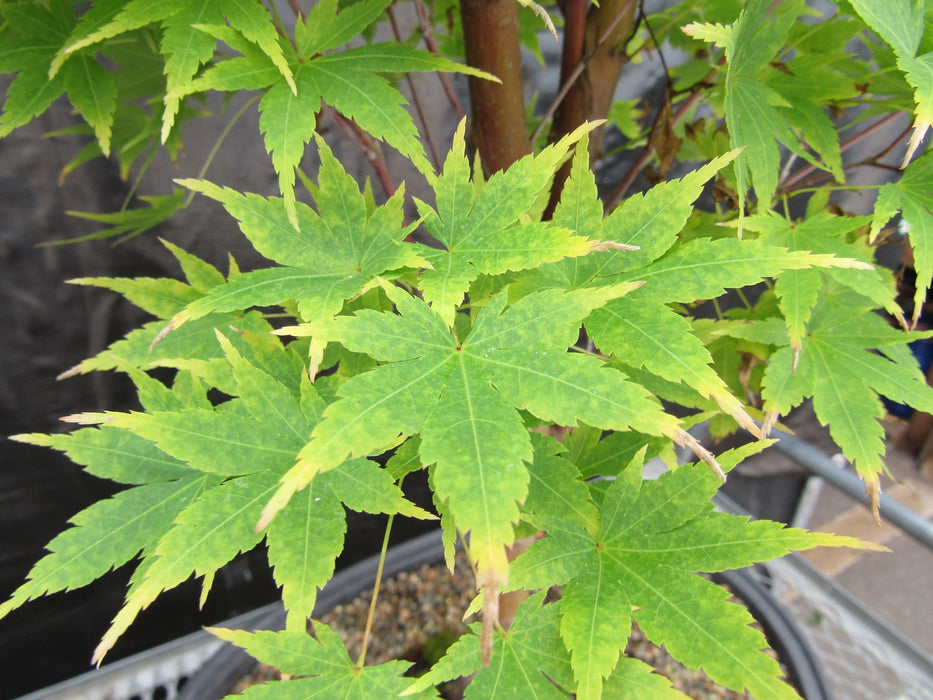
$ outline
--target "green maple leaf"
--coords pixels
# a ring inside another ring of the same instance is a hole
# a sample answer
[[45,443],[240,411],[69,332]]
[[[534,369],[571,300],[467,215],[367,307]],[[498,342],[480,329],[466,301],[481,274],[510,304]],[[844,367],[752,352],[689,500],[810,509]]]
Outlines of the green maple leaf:
[[577,465],[564,456],[554,454],[563,448],[552,439],[547,439],[535,433],[531,436],[535,451],[533,462],[529,466],[529,482],[528,495],[522,507],[522,518],[539,530],[549,530],[552,523],[568,521],[588,530],[598,523],[598,512]]
[[160,44],[160,50],[165,57],[164,71],[167,79],[166,84],[165,105],[162,122],[162,142],[166,141],[180,107],[181,98],[179,94],[194,77],[202,65],[210,60],[216,49],[216,40],[210,34],[197,30],[198,25],[224,24],[224,13],[221,3],[211,2],[207,3],[191,3],[179,11],[165,18],[163,24],[164,30]]
[[479,566],[478,583],[491,599],[509,570],[505,549],[514,539],[514,531],[528,487],[529,474],[525,463],[532,460],[531,440],[517,409],[523,409],[548,422],[571,426],[579,420],[607,429],[639,431],[681,439],[676,420],[665,414],[646,392],[594,358],[565,351],[576,339],[580,320],[608,299],[630,290],[629,286],[570,291],[549,290],[527,296],[506,310],[507,293],[499,293],[478,313],[474,326],[464,340],[457,340],[437,313],[423,301],[387,284],[384,289],[397,307],[399,315],[366,310],[304,327],[303,331],[387,362],[340,385],[337,401],[330,405],[279,490],[264,511],[260,527],[266,526],[294,493],[351,458],[384,449],[402,436],[420,434],[421,463],[430,465],[431,483],[442,509],[461,532],[471,532],[470,553]]
[[597,192],[594,173],[590,170],[586,158],[588,137],[583,137],[577,145],[570,175],[562,191],[560,201],[554,211],[553,222],[594,240],[610,240],[629,247],[621,250],[607,250],[542,265],[518,278],[516,286],[522,291],[553,287],[572,289],[614,280],[614,275],[646,267],[670,250],[694,209],[693,204],[702,192],[707,181],[736,157],[737,151],[725,154],[678,180],[666,182],[628,198],[603,220],[603,207]]
[[624,697],[631,700],[685,700],[689,697],[673,687],[669,679],[659,673],[650,665],[638,659],[623,656],[603,686],[604,697]]
[[899,181],[882,185],[875,204],[872,225],[872,238],[876,237],[889,220],[900,211],[910,226],[910,243],[913,250],[917,280],[914,301],[914,324],[918,318],[926,299],[933,277],[933,154],[926,154],[908,165]]
[[798,151],[796,141],[779,109],[791,106],[782,96],[761,80],[761,76],[782,46],[804,4],[802,0],[782,4],[774,13],[770,12],[771,4],[765,0],[755,0],[747,3],[736,21],[728,27],[696,23],[683,28],[692,37],[715,43],[725,49],[727,64],[725,78],[725,111],[732,149],[743,149],[735,161],[740,212],[744,209],[745,194],[751,180],[759,202],[766,207],[776,191],[780,159],[779,144]]
[[[868,223],[869,217],[839,217],[826,213],[819,213],[796,224],[773,212],[744,219],[744,225],[748,230],[761,232],[760,240],[770,245],[784,246],[793,250],[807,250],[818,254],[830,253],[842,258],[861,260],[867,265],[871,264],[872,250],[856,242],[848,242],[844,235]],[[787,270],[778,277],[775,287],[780,309],[787,321],[791,345],[798,350],[811,314],[823,291],[823,278],[818,270]],[[826,275],[868,297],[876,304],[903,321],[902,311],[896,302],[893,277],[876,269],[831,267],[826,269]]]
[[[713,680],[741,692],[747,688],[755,697],[797,697],[793,690],[780,680],[781,671],[774,659],[759,650],[767,646],[763,635],[749,626],[752,618],[744,608],[727,602],[727,592],[694,573],[743,567],[753,562],[781,556],[788,551],[822,545],[864,546],[857,540],[787,528],[780,524],[714,512],[709,500],[720,484],[703,465],[687,465],[662,475],[658,480],[642,482],[643,456],[638,456],[605,491],[600,507],[601,523],[596,535],[571,524],[556,528],[514,561],[510,588],[562,584],[560,632],[570,654],[578,698],[599,698],[605,691],[604,684],[617,665],[633,618],[648,638],[664,646],[676,658],[692,668],[702,667]],[[735,464],[743,456],[737,453],[720,456],[725,465]]]
[[301,203],[296,204],[297,230],[289,220],[281,199],[242,194],[202,181],[187,180],[182,184],[220,201],[239,222],[242,230],[261,254],[283,265],[242,274],[218,286],[174,316],[170,325],[174,329],[213,312],[231,311],[254,305],[266,306],[296,300],[302,317],[308,320],[326,318],[340,311],[344,302],[356,296],[378,275],[391,275],[394,270],[420,266],[424,262],[404,239],[411,227],[403,227],[402,200],[405,192],[401,189],[385,204],[370,212],[354,180],[347,175],[325,144],[320,140],[321,169],[319,178],[320,188],[316,196],[318,212]]
[[289,629],[303,629],[313,609],[317,591],[333,575],[335,559],[342,550],[346,526],[343,506],[366,512],[402,513],[416,517],[432,517],[406,500],[390,476],[381,467],[365,459],[349,460],[315,482],[307,493],[293,500],[266,533],[256,532],[255,523],[309,437],[319,413],[311,383],[302,384],[301,395],[246,359],[228,339],[218,333],[216,337],[236,379],[236,398],[212,408],[109,415],[109,424],[152,440],[165,453],[199,471],[226,478],[174,515],[172,527],[162,534],[135,576],[125,604],[94,653],[98,661],[141,611],[160,595],[194,574],[210,581],[215,571],[239,553],[250,549],[267,535],[269,559],[289,610]]
[[881,4],[873,3],[866,0],[851,0],[852,5],[863,20],[874,31],[892,48],[897,58],[897,66],[903,71],[908,82],[914,88],[915,114],[914,131],[901,167],[906,167],[933,122],[933,52],[917,57],[924,31],[924,3],[910,0],[894,0]]
[[886,470],[882,457],[884,453],[884,431],[879,421],[885,413],[879,394],[898,402],[905,402],[923,411],[933,410],[933,394],[913,359],[893,352],[912,340],[928,337],[927,333],[904,333],[892,328],[866,305],[860,308],[845,296],[840,303],[832,303],[831,298],[819,305],[810,320],[795,369],[795,354],[790,346],[780,349],[772,357],[764,375],[762,394],[767,410],[783,415],[812,393],[814,409],[821,423],[829,425],[830,434],[846,456],[852,461],[870,488],[877,489],[879,473]]
[[[181,85],[193,76],[202,62],[210,56],[203,35],[192,24],[214,24],[217,19],[224,18],[235,29],[260,48],[294,90],[294,79],[279,42],[278,32],[268,11],[257,0],[219,0],[215,10],[204,10],[201,3],[184,0],[103,0],[83,15],[52,62],[48,73],[53,78],[73,53],[111,38],[154,23],[163,23],[167,31],[163,38],[162,52],[167,56],[166,69],[170,85]],[[166,119],[170,122],[174,117],[174,112],[166,111]]]
[[[209,631],[222,639],[236,644],[263,663],[273,665],[285,673],[302,678],[256,685],[247,689],[242,697],[252,700],[297,700],[312,697],[337,697],[349,700],[382,700],[400,695],[412,680],[403,676],[411,664],[405,661],[395,660],[376,666],[359,666],[351,660],[343,643],[337,633],[322,623],[315,623],[315,638],[304,632],[251,632],[214,628]],[[415,697],[422,700],[438,697],[432,688]]]
[[18,588],[9,600],[0,605],[0,618],[29,600],[60,591],[82,587],[131,560],[141,552],[148,553],[169,529],[180,512],[203,491],[216,485],[219,480],[211,475],[204,475],[188,470],[190,475],[178,480],[141,485],[89,506],[71,519],[72,528],[66,529],[46,545],[49,553],[37,562],[29,574],[29,580]]
[[482,274],[493,275],[536,267],[541,264],[569,257],[586,255],[602,242],[577,235],[567,228],[529,220],[526,214],[549,186],[554,172],[565,157],[566,150],[593,127],[584,126],[536,156],[527,156],[511,166],[508,170],[495,174],[478,189],[471,181],[469,160],[463,155],[465,123],[461,122],[454,137],[453,145],[435,185],[436,199],[434,209],[418,201],[426,230],[443,245],[443,249],[425,247],[422,254],[434,268],[422,273],[419,286],[426,300],[432,303],[447,323],[452,323],[456,307],[462,302],[471,282]]
[[560,700],[568,696],[564,689],[571,687],[573,679],[568,658],[558,631],[558,612],[560,605],[543,603],[545,591],[531,596],[520,605],[508,630],[497,630],[491,666],[483,667],[481,660],[480,638],[474,624],[473,632],[464,635],[454,643],[432,669],[409,687],[406,695],[456,678],[474,675],[463,697],[467,700],[496,700],[501,698],[524,697],[546,700]]
[[7,89],[0,122],[0,138],[9,134],[16,128],[27,123],[34,117],[44,112],[66,89],[64,75],[49,80],[48,69],[53,57],[68,36],[76,20],[70,6],[64,2],[55,2],[50,9],[34,3],[5,3],[0,12],[4,22],[3,31],[0,35],[0,71],[18,73]]
[[149,206],[109,213],[103,213],[68,211],[68,215],[105,224],[109,227],[82,236],[56,241],[56,245],[90,241],[122,235],[124,240],[134,237],[151,229],[168,219],[185,206],[182,190],[175,189],[172,195],[152,196],[140,196],[139,198]]
[[320,53],[343,45],[363,32],[380,17],[391,0],[375,0],[365,3],[358,3],[338,8],[339,0],[323,0],[314,5],[309,11],[305,20],[296,24],[296,46],[298,54],[303,58],[308,59]]

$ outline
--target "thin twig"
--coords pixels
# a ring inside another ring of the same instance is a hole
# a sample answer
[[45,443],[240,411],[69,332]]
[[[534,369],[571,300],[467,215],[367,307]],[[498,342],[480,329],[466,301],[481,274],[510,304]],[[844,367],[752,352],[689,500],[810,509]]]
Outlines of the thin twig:
[[[406,73],[405,77],[411,93],[412,100],[423,128],[425,138],[437,173],[441,168],[441,162],[431,136],[429,124],[421,104],[421,101],[410,73]],[[399,43],[404,43],[401,34],[396,18],[393,5],[388,6],[388,12],[394,36]]]
[[[256,95],[243,104],[225,126],[213,145],[196,177],[198,179],[203,179],[222,145],[232,130],[235,125],[245,113],[249,107],[258,102],[261,96]],[[195,193],[191,191],[186,198],[185,207],[190,203]]]
[[305,15],[299,5],[298,0],[288,0],[289,5],[295,14],[297,18],[303,20]]
[[[658,124],[657,116],[650,130],[648,143],[642,151],[638,158],[616,186],[607,197],[604,206],[604,211],[608,212],[613,210],[625,195],[639,174],[654,154],[654,134]],[[693,93],[686,99],[670,117],[672,126],[680,122],[701,97],[702,93],[700,89],[695,89]],[[708,87],[712,78],[716,75],[719,69],[714,69],[702,80],[698,82],[696,86]],[[725,60],[721,59],[720,64]],[[659,110],[658,115],[663,111]]]
[[394,514],[389,514],[385,531],[377,569],[373,592],[368,613],[361,646],[361,652],[356,664],[357,668],[362,668],[365,664],[365,659],[374,620],[379,591],[381,584],[385,560],[389,542],[389,537],[394,518]]
[[338,125],[361,149],[374,168],[386,197],[390,197],[395,193],[396,189],[387,168],[384,156],[377,142],[357,125],[355,121],[346,119],[329,105],[325,105],[325,109]]
[[[422,0],[413,0],[419,19],[419,30],[429,51],[435,55],[441,56],[433,32],[432,23]],[[466,113],[459,99],[447,74],[442,72],[436,72],[450,103],[456,114],[458,120],[462,120]]]
[[550,105],[531,136],[531,142],[534,143],[541,133],[546,123],[551,119],[571,88],[585,70],[587,64],[597,51],[608,39],[610,34],[624,17],[635,0],[629,0],[618,12],[597,40],[593,47],[587,55],[583,57],[568,77]]
[[[840,144],[840,153],[844,153],[848,149],[860,142],[876,131],[886,126],[891,122],[901,116],[901,112],[895,112],[887,115],[849,139]],[[781,191],[786,192],[794,185],[818,169],[817,165],[809,164],[802,168],[779,185]],[[903,137],[902,133],[885,151],[886,154]]]

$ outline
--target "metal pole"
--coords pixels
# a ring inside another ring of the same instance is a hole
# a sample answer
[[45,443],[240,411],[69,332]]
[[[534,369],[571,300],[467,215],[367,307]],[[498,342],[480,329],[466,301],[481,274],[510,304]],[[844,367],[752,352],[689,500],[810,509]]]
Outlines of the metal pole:
[[[779,430],[772,430],[772,437],[780,438],[773,447],[803,467],[866,506],[871,505],[864,489],[864,484],[854,473],[839,468],[829,457],[800,439]],[[933,523],[927,520],[900,503],[882,494],[880,498],[880,516],[893,524],[927,548],[933,550]]]

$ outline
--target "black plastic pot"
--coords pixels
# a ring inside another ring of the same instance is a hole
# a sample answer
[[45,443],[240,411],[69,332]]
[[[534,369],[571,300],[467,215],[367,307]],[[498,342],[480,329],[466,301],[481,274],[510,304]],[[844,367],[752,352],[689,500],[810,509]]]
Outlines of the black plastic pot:
[[[727,586],[748,608],[753,617],[761,624],[769,643],[786,669],[791,682],[805,700],[830,700],[832,696],[814,655],[806,639],[770,593],[744,569],[716,574],[714,579]],[[254,670],[257,661],[237,647],[227,644],[209,660],[185,685],[177,700],[220,700],[231,692],[237,682]],[[351,601],[371,588],[379,561],[376,555],[339,572],[320,593],[313,615],[318,617],[336,606]],[[416,569],[424,564],[439,563],[444,559],[440,531],[431,532],[388,549],[383,576],[389,578],[403,571]],[[278,605],[269,607],[269,612],[255,625],[255,629],[284,629],[286,612]]]

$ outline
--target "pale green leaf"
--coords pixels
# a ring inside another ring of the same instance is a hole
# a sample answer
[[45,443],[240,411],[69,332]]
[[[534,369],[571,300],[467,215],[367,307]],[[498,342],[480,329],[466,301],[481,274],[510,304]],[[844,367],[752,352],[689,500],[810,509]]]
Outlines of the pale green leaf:
[[632,298],[687,302],[717,297],[727,288],[737,288],[755,283],[789,269],[804,269],[814,267],[850,266],[869,267],[865,263],[836,258],[828,254],[811,254],[805,251],[788,251],[783,248],[764,245],[758,241],[729,238],[713,240],[703,238],[689,241],[673,249],[669,253],[645,268],[623,274],[618,280],[640,280],[646,283],[631,294]]
[[782,273],[776,282],[774,288],[779,300],[779,305],[782,313],[787,321],[789,340],[792,346],[799,349],[806,330],[806,326],[812,310],[818,301],[823,288],[822,278],[819,271],[812,269],[807,270],[789,270]]
[[152,344],[165,329],[166,325],[164,321],[151,322],[131,332],[123,339],[116,341],[104,352],[79,364],[69,373],[84,373],[95,370],[115,369],[119,366],[118,358],[143,369],[149,369],[159,366],[176,366],[183,361],[209,360],[223,357],[222,350],[217,342],[215,328],[227,333],[233,330],[267,334],[271,328],[258,312],[251,312],[244,315],[226,314],[214,314],[194,321],[160,339],[156,344]]
[[[780,680],[781,672],[774,659],[758,651],[766,646],[764,637],[748,625],[752,619],[744,608],[726,603],[727,592],[690,572],[731,568],[782,555],[787,549],[803,549],[823,544],[861,546],[860,542],[821,533],[809,533],[765,522],[714,512],[709,500],[720,482],[703,464],[683,466],[652,481],[641,481],[641,458],[636,458],[606,490],[600,507],[601,527],[598,539],[574,526],[555,529],[517,558],[512,569],[512,586],[563,583],[561,632],[573,655],[575,676],[581,684],[577,691],[597,697],[602,681],[615,667],[615,658],[625,642],[618,633],[632,616],[652,642],[663,644],[674,657],[694,668],[702,666],[711,678],[738,691],[747,689],[758,697],[796,697],[793,691]],[[727,468],[742,456],[723,456]],[[613,626],[605,623],[610,609]],[[604,615],[593,614],[606,604]]]
[[325,479],[312,483],[303,493],[296,496],[270,526],[267,536],[268,559],[272,567],[275,580],[282,590],[282,600],[287,611],[287,628],[305,634],[308,619],[314,608],[318,591],[333,575],[337,556],[343,551],[346,528],[346,515],[340,500]]
[[179,263],[184,273],[189,285],[199,292],[203,293],[218,285],[224,283],[225,279],[222,273],[209,263],[191,254],[167,240],[160,239],[162,243],[173,255]]
[[785,413],[812,392],[815,410],[821,423],[828,424],[832,437],[867,481],[873,482],[885,467],[881,456],[884,452],[883,429],[879,421],[884,415],[884,409],[878,397],[879,393],[897,402],[905,402],[924,411],[933,410],[933,394],[914,362],[903,364],[888,358],[898,356],[894,351],[886,357],[872,350],[900,341],[904,345],[914,336],[898,332],[872,316],[868,310],[855,311],[849,307],[836,309],[824,304],[814,315],[795,371],[793,358],[789,349],[782,349],[773,355],[764,376],[762,393],[767,410]]
[[432,484],[437,497],[446,503],[459,530],[471,533],[471,551],[478,556],[489,557],[481,566],[502,570],[505,559],[504,547],[513,541],[513,528],[519,519],[519,503],[523,502],[527,493],[528,475],[524,462],[533,459],[530,439],[518,414],[504,403],[496,391],[483,379],[478,367],[466,358],[450,373],[444,392],[435,403],[429,420],[422,430],[421,454],[423,462],[431,467]]
[[65,90],[65,81],[63,76],[57,76],[50,80],[44,69],[31,68],[20,71],[7,89],[0,122],[0,138],[5,137],[18,127],[29,123],[33,118],[45,112],[48,108]]
[[568,147],[587,132],[579,130],[535,156],[525,156],[503,172],[494,173],[477,192],[470,180],[470,167],[464,154],[464,126],[462,122],[454,136],[453,146],[435,185],[436,211],[419,201],[419,212],[425,217],[425,230],[445,246],[445,250],[432,250],[422,253],[434,268],[421,274],[420,287],[426,300],[431,302],[448,324],[453,324],[455,308],[461,303],[470,283],[482,273],[500,274],[506,271],[533,268],[543,263],[588,254],[596,243],[565,229],[528,221],[526,217],[540,195],[548,186]]
[[401,188],[393,197],[370,213],[356,183],[346,174],[324,143],[320,141],[321,168],[320,177],[321,187],[317,194],[318,213],[303,203],[296,203],[294,211],[297,227],[292,224],[282,200],[251,194],[246,195],[199,180],[185,180],[182,184],[221,202],[239,222],[241,229],[261,254],[285,266],[262,269],[239,275],[224,284],[212,288],[205,297],[191,304],[172,319],[174,329],[211,311],[242,309],[247,306],[280,304],[293,299],[306,320],[328,319],[340,310],[344,302],[359,294],[375,275],[392,276],[392,271],[421,264],[411,245],[403,241],[408,231],[403,225],[402,203],[404,192]]
[[595,310],[586,322],[587,331],[602,351],[615,354],[628,365],[646,368],[672,382],[684,382],[706,396],[723,390],[723,384],[710,365],[713,360],[702,343],[694,334],[688,321],[665,305],[647,300],[634,301],[623,297],[609,302],[606,306]]
[[604,697],[624,697],[628,700],[685,700],[689,697],[674,688],[669,679],[655,671],[651,665],[635,658],[623,657],[619,662],[610,676],[603,685]]
[[916,292],[914,297],[915,321],[925,301],[933,278],[933,154],[927,154],[912,162],[906,169],[898,182],[886,184],[880,190],[875,205],[871,236],[875,236],[899,210],[910,226],[910,244],[913,250],[915,268],[917,272]]
[[124,491],[109,499],[101,500],[71,518],[72,527],[63,531],[46,546],[49,551],[30,571],[28,581],[16,590],[10,600],[0,606],[0,618],[27,601],[44,595],[85,586],[110,571],[123,565],[142,551],[151,550],[159,539],[169,529],[178,513],[207,489],[214,487],[220,481],[215,476],[190,474],[182,480],[143,485]]
[[249,40],[260,47],[278,69],[292,92],[296,92],[297,88],[291,69],[280,46],[278,31],[271,15],[260,0],[219,0],[219,5],[229,24]]
[[433,169],[427,159],[412,117],[402,106],[407,103],[401,93],[384,78],[371,72],[359,70],[343,70],[338,57],[324,56],[303,66],[302,72],[315,94],[344,115],[352,118],[364,130],[388,144],[410,159],[413,165],[428,177],[432,177]]
[[299,164],[304,153],[305,147],[312,137],[316,126],[316,115],[321,107],[322,96],[307,67],[303,66],[294,73],[298,92],[294,93],[289,85],[283,81],[276,82],[265,94],[259,104],[260,116],[259,127],[263,135],[266,148],[272,157],[273,165],[279,176],[279,186],[290,221],[297,227],[295,211],[295,169]]
[[184,10],[186,5],[186,0],[131,0],[127,2],[111,2],[97,3],[102,6],[94,13],[89,12],[84,15],[68,39],[64,47],[56,56],[51,65],[49,78],[54,77],[68,58],[80,49],[99,43],[104,40],[160,21]]
[[783,674],[775,659],[761,650],[768,647],[764,635],[751,625],[752,619],[746,608],[727,601],[728,593],[720,587],[697,576],[682,575],[664,585],[654,576],[648,577],[624,566],[625,577],[623,581],[632,598],[641,607],[633,615],[645,634],[656,644],[662,644],[678,660],[694,668],[701,668],[715,681],[740,692],[746,689],[756,697],[799,699],[795,690],[782,679]]
[[441,72],[457,72],[476,77],[481,77],[499,82],[495,76],[467,65],[459,64],[430,52],[419,50],[405,44],[395,44],[383,43],[364,46],[329,55],[325,58],[317,61],[348,71],[364,71],[376,73]]
[[[338,392],[339,400],[329,406],[325,412],[325,420],[314,429],[312,442],[301,451],[293,478],[306,472],[310,475],[336,467],[349,455],[364,456],[387,446],[400,434],[411,435],[418,432],[454,367],[452,359],[443,356],[406,361],[381,366],[372,371],[357,375],[341,386]],[[303,476],[298,483],[308,483]]]
[[566,651],[557,632],[559,606],[555,604],[543,604],[544,592],[531,596],[520,605],[508,632],[496,631],[491,664],[487,667],[481,667],[479,636],[472,633],[465,634],[450,647],[446,655],[427,673],[410,686],[410,690],[424,689],[432,685],[475,673],[464,695],[466,700],[498,700],[517,696],[542,700],[560,700],[567,697],[566,693],[573,685]]
[[152,442],[128,430],[109,425],[103,425],[98,428],[84,428],[68,434],[21,434],[10,438],[25,443],[50,447],[63,452],[74,462],[85,467],[87,472],[101,478],[127,484],[140,484],[189,478],[192,473],[191,468],[182,461],[172,457],[160,449]]
[[199,292],[185,283],[169,278],[150,278],[146,277],[124,278],[112,278],[98,277],[96,278],[80,278],[69,280],[69,283],[100,287],[120,293],[135,305],[159,318],[166,319],[177,313],[188,304],[202,297]]
[[250,417],[263,427],[263,432],[273,435],[283,448],[300,449],[309,439],[312,426],[307,420],[296,397],[287,387],[265,372],[243,358],[226,337],[218,333],[218,339],[228,360],[233,367],[238,389],[238,394]]
[[209,576],[241,552],[251,550],[264,536],[255,532],[255,523],[264,504],[275,491],[281,471],[266,469],[243,477],[230,479],[203,494],[200,498],[178,514],[174,525],[160,540],[144,576],[134,580],[124,606],[116,616],[94,653],[94,661],[98,663],[141,611],[145,609],[164,591],[173,588],[191,576]]
[[561,620],[561,636],[571,654],[571,662],[577,684],[577,697],[583,700],[597,700],[602,697],[603,681],[617,664],[620,653],[626,645],[631,629],[631,616],[626,614],[632,607],[626,592],[618,583],[618,574],[614,569],[610,554],[604,554],[597,549],[594,541],[589,557],[578,575],[562,587]]
[[216,410],[194,408],[176,412],[110,414],[113,424],[131,430],[141,436],[151,440],[164,451],[201,471],[228,476],[233,476],[290,466],[297,452],[293,437],[283,445],[283,439],[290,437],[257,428],[257,422],[239,402],[229,402]]
[[82,54],[71,61],[65,73],[65,86],[72,104],[85,120],[94,130],[102,153],[106,156],[110,156],[112,130],[117,98],[117,88],[112,75],[92,57]]
[[176,189],[172,195],[158,196],[146,196],[140,195],[139,199],[149,206],[109,213],[67,211],[69,215],[88,220],[108,224],[109,227],[89,234],[54,242],[58,245],[122,236],[124,241],[149,230],[168,219],[185,206],[183,193]]
[[362,32],[380,17],[391,0],[377,0],[364,3],[356,3],[338,8],[338,0],[322,0],[311,8],[304,22],[299,22],[296,28],[296,39],[298,53],[303,59],[308,59],[329,49],[338,47],[348,42]]
[[848,0],[869,27],[873,30],[899,54],[905,56],[913,56],[918,49],[924,29],[924,4],[915,0],[886,0],[883,4],[869,0]]
[[201,67],[214,56],[216,41],[214,37],[197,29],[195,25],[223,25],[224,15],[219,3],[207,2],[205,3],[189,3],[182,10],[167,17],[163,24],[164,30],[160,44],[160,50],[165,58],[164,72],[167,78],[165,104],[162,120],[162,142],[166,141],[180,107],[180,96]]
[[555,211],[554,223],[575,230],[593,240],[608,240],[638,248],[634,250],[610,250],[543,265],[532,277],[563,288],[579,288],[598,278],[606,278],[619,273],[644,267],[664,254],[674,245],[707,181],[734,159],[737,153],[732,152],[720,156],[680,179],[659,184],[642,194],[635,194],[628,198],[604,221],[600,222],[602,204],[596,196],[594,177],[582,158],[576,159],[562,199]]
[[501,348],[483,360],[495,386],[515,407],[526,409],[543,420],[561,425],[575,425],[579,421],[605,429],[618,430],[632,429],[653,434],[671,434],[678,421],[665,413],[659,403],[638,384],[628,381],[625,375],[607,366],[597,358],[561,351],[538,351]]
[[555,524],[569,522],[589,531],[598,525],[598,513],[579,469],[567,459],[553,454],[555,448],[545,443],[543,438],[534,434],[531,439],[536,452],[533,461],[528,468],[530,477],[528,495],[523,506],[522,517],[540,530],[550,530]]
[[390,473],[376,462],[366,459],[356,459],[346,461],[326,475],[327,480],[337,495],[347,508],[358,512],[394,514],[399,514],[422,519],[434,519],[435,517],[404,498],[403,493]]
[[337,633],[322,623],[315,623],[315,637],[299,632],[261,632],[251,633],[240,630],[213,629],[214,634],[243,648],[262,662],[274,665],[285,673],[305,677],[296,679],[252,686],[242,695],[249,700],[299,700],[311,697],[331,697],[349,700],[382,700],[400,695],[410,684],[411,679],[403,676],[411,663],[395,660],[380,665],[358,667],[350,658]]

